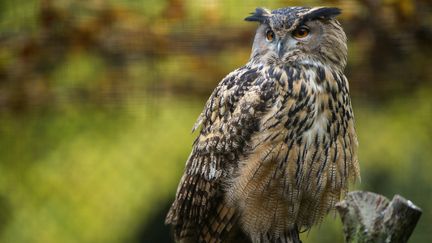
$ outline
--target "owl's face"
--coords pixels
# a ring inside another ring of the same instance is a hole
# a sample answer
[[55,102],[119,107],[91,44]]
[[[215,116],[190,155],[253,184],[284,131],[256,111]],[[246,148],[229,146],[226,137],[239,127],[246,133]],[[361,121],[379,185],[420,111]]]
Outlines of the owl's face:
[[269,10],[258,8],[252,16],[245,18],[249,21],[259,21],[260,25],[257,30],[254,41],[251,57],[253,61],[265,64],[316,64],[331,65],[337,68],[343,69],[346,64],[347,55],[346,36],[339,23],[334,17],[341,12],[335,8],[315,8],[293,7],[289,8],[278,9],[271,12]]

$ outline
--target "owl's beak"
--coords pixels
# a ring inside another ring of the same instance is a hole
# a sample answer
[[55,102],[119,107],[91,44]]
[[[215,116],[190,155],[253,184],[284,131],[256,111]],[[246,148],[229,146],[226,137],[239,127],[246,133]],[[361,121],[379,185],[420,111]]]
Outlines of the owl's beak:
[[282,57],[284,53],[284,47],[283,40],[279,40],[277,44],[277,51],[279,58],[283,58]]

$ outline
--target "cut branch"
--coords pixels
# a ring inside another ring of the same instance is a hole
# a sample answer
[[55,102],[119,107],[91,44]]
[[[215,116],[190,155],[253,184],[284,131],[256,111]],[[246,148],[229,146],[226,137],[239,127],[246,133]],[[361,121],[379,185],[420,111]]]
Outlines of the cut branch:
[[346,243],[357,242],[361,243],[366,242],[407,242],[417,223],[422,213],[421,209],[408,200],[396,194],[391,202],[384,196],[369,192],[357,191],[349,193],[345,199],[336,205],[337,210],[339,213],[343,223],[345,238]]

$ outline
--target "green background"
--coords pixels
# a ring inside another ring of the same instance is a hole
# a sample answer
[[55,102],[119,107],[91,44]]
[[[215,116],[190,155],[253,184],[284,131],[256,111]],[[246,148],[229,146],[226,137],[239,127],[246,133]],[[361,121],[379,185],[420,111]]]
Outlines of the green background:
[[[362,181],[352,189],[370,190],[392,198],[396,193],[411,200],[423,209],[423,214],[409,242],[432,242],[432,198],[432,4],[429,0],[361,0],[307,1],[151,0],[89,1],[51,0],[1,0],[0,5],[0,242],[54,242],[170,242],[169,229],[163,225],[164,216],[174,196],[176,187],[195,136],[190,130],[211,91],[224,76],[247,61],[256,24],[242,20],[258,6],[273,8],[297,5],[324,5],[341,7],[344,13],[339,17],[346,31],[349,41],[349,62],[346,71],[350,83],[360,147],[359,152]],[[320,225],[302,235],[303,242],[343,242],[341,223],[337,215],[331,213]]]

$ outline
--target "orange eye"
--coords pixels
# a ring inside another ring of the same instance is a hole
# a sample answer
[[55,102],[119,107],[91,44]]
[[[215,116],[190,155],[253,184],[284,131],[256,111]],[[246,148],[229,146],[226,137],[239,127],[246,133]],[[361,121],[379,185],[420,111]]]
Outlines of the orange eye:
[[267,30],[266,33],[266,38],[269,42],[273,41],[274,37],[274,32],[271,30]]
[[293,33],[292,33],[295,38],[300,38],[298,39],[304,38],[309,35],[310,31],[307,27],[303,26],[300,27],[293,31]]

